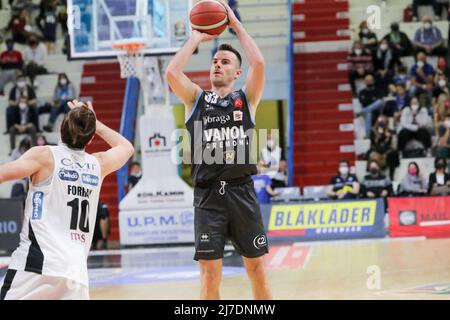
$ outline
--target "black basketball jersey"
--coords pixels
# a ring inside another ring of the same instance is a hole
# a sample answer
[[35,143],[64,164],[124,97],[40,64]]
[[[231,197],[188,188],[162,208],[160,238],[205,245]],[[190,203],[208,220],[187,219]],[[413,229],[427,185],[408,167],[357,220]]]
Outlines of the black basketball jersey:
[[252,119],[246,95],[243,90],[232,92],[223,98],[211,91],[202,91],[186,123],[191,139],[191,161],[192,165],[191,174],[194,186],[205,184],[206,185],[218,180],[230,181],[248,177],[257,173],[256,164],[256,154],[252,154],[252,138],[255,125]]

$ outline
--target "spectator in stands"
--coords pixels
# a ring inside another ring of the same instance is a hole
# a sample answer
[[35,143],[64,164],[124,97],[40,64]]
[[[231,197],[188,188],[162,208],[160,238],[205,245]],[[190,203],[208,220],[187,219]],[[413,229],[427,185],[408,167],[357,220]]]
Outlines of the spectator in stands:
[[349,79],[354,97],[357,94],[355,81],[359,79],[364,79],[365,76],[373,71],[372,55],[371,55],[370,51],[364,48],[360,41],[355,41],[351,52],[348,57],[349,69]]
[[443,74],[448,78],[446,79],[450,78],[450,69],[447,65],[446,60],[444,57],[440,57],[438,60],[436,73],[439,74]]
[[381,70],[388,70],[393,71],[394,67],[393,53],[388,44],[388,41],[385,39],[383,39],[375,53],[374,60],[374,67],[376,71]]
[[331,199],[356,199],[360,191],[360,185],[356,176],[351,174],[350,173],[350,164],[348,160],[342,159],[344,160],[340,160],[339,165],[338,175],[332,178],[326,192]]
[[20,98],[18,107],[15,106],[12,121],[13,125],[8,128],[10,136],[10,144],[11,154],[15,147],[15,140],[17,134],[29,134],[31,137],[33,145],[36,145],[36,138],[37,130],[33,122],[34,114],[33,116],[32,111],[28,104],[28,100],[25,98]]
[[47,49],[45,45],[40,42],[37,36],[31,35],[28,41],[28,45],[25,50],[25,69],[24,67],[25,72],[28,76],[33,86],[35,85],[35,76],[43,74],[47,74],[46,64],[47,62]]
[[369,136],[373,123],[373,115],[378,116],[380,108],[383,108],[384,104],[382,92],[377,88],[375,86],[375,81],[373,76],[369,74],[365,78],[365,83],[366,87],[360,91],[359,96],[359,101],[362,107],[362,111],[356,114],[357,117],[361,116],[365,116],[365,123],[366,135]]
[[14,42],[22,44],[26,44],[28,40],[30,34],[31,28],[28,24],[26,9],[20,10],[20,14],[15,15],[13,14],[8,24],[5,29],[5,31],[11,30]]
[[44,41],[47,46],[47,51],[50,53],[54,53],[54,48],[56,40],[56,35],[58,19],[57,6],[58,1],[52,0],[45,0],[41,2],[41,8],[39,16],[36,19],[36,23],[38,27],[42,33]]
[[22,54],[18,51],[14,49],[14,43],[13,39],[7,39],[6,44],[7,50],[0,54],[0,66],[1,70],[0,75],[0,95],[4,95],[4,86],[9,82],[13,82],[16,80],[18,72],[23,68],[23,63]]
[[33,0],[14,0],[11,4],[12,15],[16,15],[23,11],[25,11],[27,15],[29,14],[31,10],[34,6],[33,4]]
[[416,98],[411,99],[411,104],[403,109],[401,114],[400,125],[398,129],[398,147],[403,153],[407,145],[412,139],[417,140],[421,142],[425,149],[425,151],[431,147],[431,138],[429,130],[432,123],[432,121],[426,109],[419,104],[419,100]]
[[447,163],[446,158],[440,157],[435,157],[435,172],[431,173],[429,177],[428,190],[428,194],[434,196],[446,196],[450,194],[450,174],[446,173],[447,167]]
[[138,183],[142,176],[142,171],[140,163],[135,161],[136,162],[132,162],[130,166],[130,173],[128,179],[127,187],[126,188],[128,193],[137,183]]
[[368,161],[368,173],[361,182],[361,192],[364,198],[386,198],[393,195],[393,188],[391,180],[381,173],[379,164],[374,160]]
[[436,15],[437,10],[436,4],[436,0],[412,0],[413,19],[413,21],[418,21],[418,6],[421,5],[428,5],[432,6],[434,14]]
[[270,130],[267,134],[267,142],[265,147],[261,151],[260,157],[260,161],[258,165],[261,175],[262,174],[268,175],[272,180],[275,175],[277,175],[282,157],[282,150],[276,140],[278,140],[272,134]]
[[393,83],[394,72],[391,70],[382,68],[378,70],[377,70],[374,75],[375,81],[375,85],[380,92],[382,97],[385,97],[389,95],[390,91],[390,87]]
[[92,250],[100,250],[108,248],[108,238],[110,234],[111,229],[109,208],[104,202],[99,201],[97,209],[97,213],[95,227],[91,246]]
[[427,57],[425,53],[421,52],[419,52],[416,56],[416,62],[411,68],[411,76],[415,79],[417,83],[422,84],[426,84],[429,80],[433,80],[435,73],[434,69],[431,64],[427,63]]
[[404,84],[406,89],[409,89],[411,82],[411,77],[408,73],[406,66],[400,66],[397,71],[396,75],[394,77],[393,81],[395,85],[400,84]]
[[367,158],[370,161],[376,161],[377,163],[383,170],[387,168],[389,169],[389,175],[392,181],[394,175],[395,169],[399,164],[399,159],[398,152],[392,148],[392,135],[388,127],[388,119],[385,115],[380,115],[377,120],[376,124],[371,131],[370,136],[371,145]]
[[36,109],[36,105],[37,101],[35,92],[31,86],[27,84],[27,77],[23,74],[20,73],[17,77],[16,84],[11,90],[9,94],[9,105],[6,111],[7,129],[11,127],[13,123],[11,119],[14,117],[15,109],[18,107],[20,99],[22,98],[26,99],[29,108],[34,117],[33,121],[32,121],[36,128],[38,128],[38,119]]
[[425,195],[428,190],[426,181],[420,172],[420,168],[416,162],[410,162],[408,166],[408,170],[406,176],[402,180],[399,186],[398,194],[401,196],[416,196]]
[[14,161],[18,159],[27,151],[31,148],[31,141],[28,137],[24,137],[20,142],[18,147],[12,151],[11,156],[11,161]]
[[409,105],[410,103],[410,98],[408,94],[407,95],[406,87],[404,83],[400,83],[396,85],[395,86],[395,103],[391,104],[386,104],[384,111],[385,115],[390,118],[394,117],[394,124],[398,122],[400,119],[401,112],[402,108]]
[[360,23],[358,36],[360,41],[365,48],[369,50],[373,54],[377,50],[378,44],[378,40],[376,34],[370,30],[367,24],[367,20],[365,20]]
[[287,187],[287,178],[288,180],[287,170],[288,168],[286,160],[281,160],[279,163],[278,169],[276,174],[271,178],[271,186],[273,189],[278,188],[283,188]]
[[67,103],[75,98],[76,94],[75,89],[65,73],[59,73],[57,84],[54,91],[54,96],[53,98],[54,104],[51,110],[49,119],[48,124],[43,127],[44,130],[49,132],[53,131],[53,127],[57,118],[59,114],[66,113],[70,110],[69,109]]
[[440,20],[442,16],[442,13],[444,9],[448,12],[449,8],[449,0],[434,0],[435,2],[433,9],[434,7],[435,18],[436,20]]
[[435,126],[438,128],[438,139],[435,151],[435,156],[437,157],[450,158],[450,112],[446,111],[448,112],[445,120],[440,124]]
[[402,57],[411,55],[413,47],[411,42],[407,35],[403,32],[399,30],[399,25],[396,21],[391,24],[391,32],[386,35],[383,39],[387,41],[392,53],[392,60],[393,64],[401,65],[400,58]]
[[42,146],[51,145],[53,144],[49,144],[46,138],[43,134],[37,134],[36,143],[37,146]]
[[433,102],[436,102],[440,95],[450,96],[449,86],[447,77],[443,74],[441,73],[436,75],[435,84],[435,85],[433,89]]
[[424,52],[428,55],[446,56],[446,50],[444,46],[442,35],[439,29],[435,26],[433,26],[433,19],[429,16],[425,16],[423,19],[423,26],[419,28],[416,32],[414,40],[415,49],[416,53],[419,52]]

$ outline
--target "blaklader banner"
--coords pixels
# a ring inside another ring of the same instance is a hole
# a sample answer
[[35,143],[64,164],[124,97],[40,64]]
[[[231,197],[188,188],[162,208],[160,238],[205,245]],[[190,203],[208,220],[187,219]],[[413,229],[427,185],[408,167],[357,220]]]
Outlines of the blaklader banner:
[[354,239],[367,238],[381,238],[385,236],[384,223],[384,202],[380,199],[374,200],[334,201],[278,204],[266,205],[261,206],[264,220],[268,236],[273,240],[285,240],[300,241],[323,240]]

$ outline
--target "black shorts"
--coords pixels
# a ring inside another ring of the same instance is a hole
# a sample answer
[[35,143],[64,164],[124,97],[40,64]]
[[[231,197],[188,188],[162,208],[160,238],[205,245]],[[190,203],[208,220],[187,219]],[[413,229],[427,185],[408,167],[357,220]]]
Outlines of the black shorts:
[[223,258],[224,248],[227,239],[231,240],[237,252],[241,255],[248,258],[256,258],[268,253],[268,245],[259,205],[254,188],[252,179],[241,184],[228,184],[223,187],[220,181],[207,188],[196,187],[194,191],[195,223],[195,244],[196,252],[193,260],[213,260]]

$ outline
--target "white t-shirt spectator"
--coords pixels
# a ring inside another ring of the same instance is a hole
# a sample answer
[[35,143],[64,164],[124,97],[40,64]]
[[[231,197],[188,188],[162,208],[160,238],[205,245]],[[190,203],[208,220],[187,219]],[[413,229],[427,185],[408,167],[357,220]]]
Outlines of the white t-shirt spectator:
[[25,64],[28,64],[33,61],[38,65],[45,67],[47,62],[47,55],[48,55],[46,46],[42,43],[39,43],[36,48],[32,49],[29,45],[25,49],[24,56]]
[[269,149],[268,147],[265,148],[261,150],[261,159],[264,164],[270,166],[267,168],[262,168],[261,170],[261,174],[263,174],[267,175],[272,179],[277,175],[278,171],[279,164],[282,156],[282,149],[278,146],[273,146],[275,147]]

